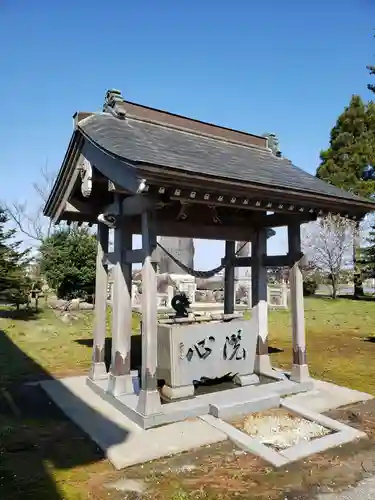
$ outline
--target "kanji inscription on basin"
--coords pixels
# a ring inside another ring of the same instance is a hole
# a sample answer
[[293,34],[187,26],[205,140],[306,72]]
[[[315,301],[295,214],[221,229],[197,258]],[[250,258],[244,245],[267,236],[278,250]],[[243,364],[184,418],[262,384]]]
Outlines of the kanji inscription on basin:
[[159,377],[164,379],[169,386],[176,387],[192,384],[195,379],[199,381],[202,377],[213,378],[221,377],[227,374],[252,374],[254,369],[256,342],[256,333],[254,321],[241,319],[228,322],[215,322],[203,324],[179,325],[158,325],[158,367]]

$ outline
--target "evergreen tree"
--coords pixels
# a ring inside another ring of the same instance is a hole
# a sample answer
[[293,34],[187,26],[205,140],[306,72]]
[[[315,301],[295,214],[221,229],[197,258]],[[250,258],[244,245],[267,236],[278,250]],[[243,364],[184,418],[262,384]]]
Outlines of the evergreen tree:
[[[349,105],[338,118],[336,123],[331,131],[329,148],[320,154],[321,163],[316,172],[317,177],[345,190],[364,197],[371,197],[375,192],[375,181],[365,181],[361,179],[364,167],[375,164],[375,105],[371,103],[365,105],[359,96],[353,95]],[[361,271],[358,257],[359,249],[359,237],[354,238],[353,251],[354,275],[354,295],[358,296],[363,294]],[[355,232],[359,235],[359,221]]]
[[[375,74],[375,66],[373,65],[368,65],[367,68],[368,69],[371,76],[374,76]],[[369,90],[375,93],[375,85],[373,84],[368,84],[367,86]]]
[[96,239],[87,229],[81,228],[64,228],[57,231],[44,240],[40,248],[40,260],[41,270],[46,279],[49,286],[54,289],[58,297],[68,299],[79,297],[80,298],[86,298],[94,293],[95,281],[96,259]]
[[30,250],[20,251],[21,242],[17,242],[13,240],[15,230],[7,230],[5,226],[9,220],[6,211],[0,207],[0,301],[15,304],[18,308],[21,303],[28,303],[31,282],[27,275],[27,267],[29,263],[28,255]]

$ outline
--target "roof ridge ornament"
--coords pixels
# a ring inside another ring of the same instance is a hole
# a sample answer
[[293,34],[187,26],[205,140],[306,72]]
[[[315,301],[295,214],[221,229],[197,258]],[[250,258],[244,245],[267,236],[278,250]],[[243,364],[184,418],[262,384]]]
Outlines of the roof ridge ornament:
[[106,93],[103,107],[103,111],[110,113],[117,118],[122,119],[122,120],[126,118],[126,109],[119,105],[126,102],[122,96],[121,91],[114,89],[109,89]]
[[275,133],[267,133],[269,132],[262,134],[262,136],[266,138],[268,142],[268,149],[270,149],[273,154],[277,157],[282,157],[281,151],[279,149],[279,142],[278,138]]

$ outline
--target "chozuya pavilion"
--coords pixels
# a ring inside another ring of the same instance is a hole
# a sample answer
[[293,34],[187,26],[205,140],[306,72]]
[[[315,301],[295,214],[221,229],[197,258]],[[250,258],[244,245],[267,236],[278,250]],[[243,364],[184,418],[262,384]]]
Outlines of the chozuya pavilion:
[[[210,124],[125,101],[119,91],[111,90],[106,93],[103,111],[95,113],[79,112],[74,115],[74,130],[60,170],[44,210],[54,223],[76,221],[97,224],[97,253],[95,319],[92,366],[87,382],[92,389],[144,428],[210,413],[217,416],[223,408],[236,410],[251,400],[253,409],[273,397],[311,389],[305,337],[300,225],[328,213],[337,213],[356,220],[374,209],[374,204],[323,182],[293,165],[290,161],[272,152],[267,143],[267,138]],[[157,283],[155,257],[158,236],[183,237],[225,240],[225,255],[221,263],[225,270],[225,293],[224,312],[206,321],[195,317],[159,319],[157,309]],[[267,269],[271,266],[289,266],[293,348],[291,375],[287,376],[271,367],[268,353],[267,300]],[[130,362],[132,322],[131,286],[133,263],[142,263],[142,368],[139,394],[134,393]],[[252,266],[252,320],[246,320],[234,313],[234,270],[236,266]],[[111,364],[108,374],[104,361],[107,296],[107,266],[109,262],[114,266]],[[204,377],[214,378],[232,373],[238,387],[210,394],[195,395],[193,382]],[[266,242],[268,229],[287,225],[289,246],[288,255],[267,256]],[[252,257],[236,257],[235,241],[252,242]],[[142,249],[132,249],[132,234],[142,234]],[[114,230],[114,252],[108,253],[108,229]],[[157,388],[160,378],[166,382],[161,391]]]

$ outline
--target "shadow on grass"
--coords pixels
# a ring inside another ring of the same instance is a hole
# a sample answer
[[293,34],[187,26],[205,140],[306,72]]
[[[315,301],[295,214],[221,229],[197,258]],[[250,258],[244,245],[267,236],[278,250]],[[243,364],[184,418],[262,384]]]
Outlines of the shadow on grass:
[[363,296],[355,297],[352,295],[338,295],[334,300],[330,295],[316,294],[314,295],[310,295],[304,298],[310,298],[319,299],[324,301],[343,300],[363,301],[364,302],[375,302],[375,296],[369,296],[367,295]]
[[269,346],[268,349],[268,353],[271,354],[281,353],[285,351],[284,350],[276,347]]
[[[104,459],[103,454],[99,449],[77,426],[73,424],[51,400],[38,384],[7,383],[7,380],[15,380],[6,375],[14,362],[26,380],[28,375],[43,380],[54,379],[51,375],[13,343],[5,331],[0,330],[0,494],[1,500],[67,500],[71,498],[77,498],[75,490],[71,495],[66,496],[59,490],[49,470],[51,466],[56,472],[94,463]],[[128,437],[125,431],[88,406],[75,396],[62,384],[56,381],[61,399],[68,401],[80,415],[84,415],[85,421],[89,421],[98,428],[105,428],[110,446],[124,441]]]
[[[141,368],[142,345],[141,344],[141,335],[132,335],[131,340],[131,370],[140,370]],[[108,337],[105,340],[105,361],[107,369],[109,371],[111,360],[112,338]],[[78,339],[74,342],[92,349],[93,346],[93,341],[92,337],[87,339]]]
[[371,296],[367,295],[363,296],[355,297],[352,295],[344,296],[346,295],[342,295],[338,297],[341,299],[345,299],[357,301],[368,302],[375,302],[375,296]]
[[34,320],[38,318],[39,314],[39,312],[34,309],[22,309],[18,310],[14,309],[0,309],[0,318],[17,320],[24,321]]

